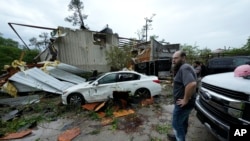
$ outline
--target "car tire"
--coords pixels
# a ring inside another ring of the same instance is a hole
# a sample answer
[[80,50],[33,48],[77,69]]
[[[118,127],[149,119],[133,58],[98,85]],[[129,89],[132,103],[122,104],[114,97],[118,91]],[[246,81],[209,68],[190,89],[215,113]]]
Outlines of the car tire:
[[81,94],[77,93],[72,93],[74,94],[70,94],[68,97],[68,101],[69,105],[81,105],[85,104],[85,102],[84,98]]
[[148,89],[144,88],[139,88],[141,89],[136,90],[134,94],[135,97],[143,98],[144,99],[152,97],[151,96],[150,91]]

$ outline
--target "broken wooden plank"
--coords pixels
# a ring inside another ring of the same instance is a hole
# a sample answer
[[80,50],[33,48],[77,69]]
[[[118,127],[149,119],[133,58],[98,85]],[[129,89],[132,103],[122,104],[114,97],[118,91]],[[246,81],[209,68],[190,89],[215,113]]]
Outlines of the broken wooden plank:
[[94,109],[94,111],[98,111],[103,107],[105,106],[106,102],[103,102],[97,105],[96,106]]
[[98,112],[99,119],[100,118],[106,117],[104,116],[107,115],[103,112]]
[[74,128],[67,130],[59,135],[58,137],[58,141],[70,141],[80,134],[81,133],[80,128],[76,127],[78,128]]
[[0,139],[0,140],[4,140],[17,139],[22,138],[32,133],[32,130],[29,129],[24,131],[14,133],[10,133],[5,136],[1,138]]
[[94,111],[95,107],[100,104],[100,102],[97,102],[93,103],[88,103],[82,106],[82,108],[86,109],[90,111]]
[[108,118],[103,118],[101,122],[101,125],[104,126],[111,124],[114,120],[115,119],[110,117]]
[[120,117],[125,116],[130,114],[134,114],[136,112],[134,110],[130,109],[128,110],[122,110],[115,112],[113,112],[114,117]]
[[141,102],[141,106],[145,106],[150,105],[154,103],[154,100],[152,96],[151,98],[142,100]]

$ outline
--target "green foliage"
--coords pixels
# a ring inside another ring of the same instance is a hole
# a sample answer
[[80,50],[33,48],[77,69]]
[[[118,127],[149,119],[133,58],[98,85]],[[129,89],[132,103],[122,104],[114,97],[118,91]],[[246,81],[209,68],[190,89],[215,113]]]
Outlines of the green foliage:
[[97,129],[90,132],[91,135],[95,135],[100,134],[101,130],[99,129]]
[[198,57],[198,47],[197,46],[193,46],[184,44],[184,45],[181,46],[181,49],[186,52],[187,58],[188,63],[192,64],[192,62],[194,62]]
[[112,123],[112,129],[113,131],[117,129],[118,127],[118,122],[117,118],[115,118]]
[[247,43],[242,47],[245,49],[249,51],[250,51],[250,36],[247,40]]
[[132,55],[131,52],[131,47],[126,47],[128,46],[121,48],[115,47],[111,47],[110,50],[106,51],[105,50],[106,55],[106,59],[108,63],[108,65],[112,67],[116,70],[120,70],[126,67],[130,63]]
[[230,50],[228,50],[224,53],[230,56],[241,55],[249,55],[250,53],[250,36],[247,40],[247,42],[243,47],[239,48],[234,48]]
[[0,37],[0,47],[6,47],[6,46],[18,48],[18,42],[11,39],[7,39],[2,37],[1,35]]
[[[6,121],[0,120],[0,135],[3,134],[11,132],[21,131],[23,129],[31,128],[42,122],[46,122],[53,121],[62,117],[74,117],[76,114],[80,119],[84,114],[80,113],[76,113],[75,109],[72,109],[67,106],[59,104],[60,101],[61,103],[61,97],[57,95],[45,93],[40,93],[40,102],[26,105],[20,105],[16,108],[20,111],[20,114],[14,118],[8,121]],[[0,112],[1,116],[4,113],[8,113],[11,111],[13,111],[13,107],[1,107]]]
[[100,118],[98,114],[99,113],[93,112],[95,111],[90,111],[88,115],[89,115],[89,117],[93,120],[100,120]]
[[[4,65],[10,65],[14,60],[18,60],[20,57],[23,50],[19,48],[18,47],[18,42],[14,41],[10,39],[6,39],[2,37],[0,37],[0,70],[2,70]],[[25,51],[25,55],[23,59],[25,62],[29,63],[33,62],[33,58],[37,55],[38,55],[39,51],[34,49],[35,50],[27,50]]]
[[16,118],[11,121],[5,122],[1,122],[0,120],[1,129],[0,127],[0,132],[4,133],[11,132],[15,132],[19,130],[21,128],[26,126],[30,124],[33,124],[42,120],[43,119],[42,115],[37,115],[39,116],[32,116],[24,118],[25,117],[17,118]]
[[110,107],[109,107],[105,109],[105,115],[108,117],[112,117],[113,116],[113,112],[114,112],[112,108]]
[[171,128],[171,126],[167,124],[162,124],[164,125],[157,125],[156,128],[157,132],[159,132],[161,134],[167,134]]
[[250,54],[250,50],[246,48],[233,48],[235,49],[228,50],[223,54],[225,54],[229,56],[245,55],[249,55]]
[[[182,45],[181,49],[185,51],[187,55],[187,62],[191,64],[195,61],[197,60],[202,62],[205,63],[207,62],[207,60],[214,56],[212,53],[211,49],[207,48],[202,49],[198,49],[198,47],[197,46],[193,46],[184,44],[185,45]],[[234,56],[249,55],[250,53],[250,36],[246,43],[243,47],[239,48],[235,48],[228,50],[227,50],[221,54],[216,54],[216,55],[225,56]]]

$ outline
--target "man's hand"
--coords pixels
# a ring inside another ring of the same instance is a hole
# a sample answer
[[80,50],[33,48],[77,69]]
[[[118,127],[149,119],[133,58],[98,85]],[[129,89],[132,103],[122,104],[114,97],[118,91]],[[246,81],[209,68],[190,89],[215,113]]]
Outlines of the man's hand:
[[182,99],[178,99],[176,103],[178,104],[176,105],[179,105],[181,107],[185,106],[188,102],[188,100]]

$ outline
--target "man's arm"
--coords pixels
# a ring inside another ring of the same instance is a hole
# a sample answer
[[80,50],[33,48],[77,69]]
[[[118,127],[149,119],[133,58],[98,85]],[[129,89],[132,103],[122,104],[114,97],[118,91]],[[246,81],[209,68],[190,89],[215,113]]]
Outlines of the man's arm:
[[177,105],[180,105],[182,107],[186,105],[196,90],[197,83],[198,82],[194,81],[189,83],[185,86],[185,91],[184,98],[182,99],[178,99],[177,101]]

